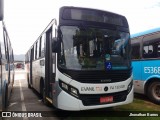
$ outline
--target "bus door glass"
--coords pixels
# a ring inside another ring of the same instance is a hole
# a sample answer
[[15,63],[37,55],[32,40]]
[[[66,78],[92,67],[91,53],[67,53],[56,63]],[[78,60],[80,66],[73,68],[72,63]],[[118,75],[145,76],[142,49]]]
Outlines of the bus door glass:
[[53,96],[53,101],[55,97],[56,99],[56,93],[55,95],[56,91],[56,86],[57,86],[55,82],[56,74],[56,59],[57,45],[57,29],[56,20],[52,27],[52,47],[51,45],[52,49],[52,84],[53,82],[52,87]]
[[52,87],[54,83],[53,82],[53,76],[52,72],[53,74],[52,69],[53,69],[52,66],[53,68],[52,64],[52,60],[53,62],[52,57],[52,48],[51,50],[52,44],[51,46],[52,38],[52,28],[50,28],[46,33],[46,48],[45,63],[45,83],[46,93],[51,99],[52,97]]

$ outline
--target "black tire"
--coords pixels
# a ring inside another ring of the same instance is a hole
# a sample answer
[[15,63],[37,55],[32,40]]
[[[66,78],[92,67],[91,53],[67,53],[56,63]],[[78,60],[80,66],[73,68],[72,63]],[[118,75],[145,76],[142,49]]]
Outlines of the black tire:
[[151,101],[157,104],[160,104],[160,81],[156,81],[154,82],[153,82],[149,85],[148,90],[148,96],[150,100],[151,98]]
[[28,82],[28,88],[31,89],[31,86]]
[[43,100],[43,95],[44,83],[43,79],[41,79],[40,82],[40,96]]
[[6,109],[8,105],[8,88],[6,86],[4,93],[3,101],[2,106],[2,110],[6,110]]
[[29,82],[29,76],[27,75],[28,84],[28,88],[31,89],[31,86]]

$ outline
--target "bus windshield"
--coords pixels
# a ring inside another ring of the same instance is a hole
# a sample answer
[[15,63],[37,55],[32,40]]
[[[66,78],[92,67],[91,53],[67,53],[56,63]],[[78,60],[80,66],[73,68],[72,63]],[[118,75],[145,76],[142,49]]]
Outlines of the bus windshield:
[[116,70],[129,69],[130,65],[130,57],[128,57],[130,53],[129,33],[116,30],[117,31],[114,30],[90,27],[68,26],[60,26],[60,39],[61,43],[60,46],[61,49],[59,53],[58,60],[58,66],[62,68],[62,69],[81,70],[105,70],[106,68],[106,63],[110,63],[111,65],[111,69],[109,70]]

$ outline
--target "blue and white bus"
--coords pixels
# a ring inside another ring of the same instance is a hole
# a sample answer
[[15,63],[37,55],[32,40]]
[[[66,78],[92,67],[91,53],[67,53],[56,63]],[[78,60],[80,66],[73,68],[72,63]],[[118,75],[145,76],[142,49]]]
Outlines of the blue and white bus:
[[132,35],[131,39],[132,49],[132,59],[133,71],[133,75],[135,91],[137,93],[145,94],[146,95],[154,102],[160,104],[160,28],[157,28],[153,29],[142,32]]
[[13,50],[11,44],[11,43],[6,27],[4,23],[3,16],[3,0],[0,0],[0,112],[6,110],[7,106],[8,106],[9,98],[11,94],[12,89],[14,81],[14,61]]
[[109,12],[105,11],[87,8],[73,7],[61,7],[59,13],[59,19],[53,19],[46,28],[40,35],[31,47],[26,54],[25,59],[27,71],[28,85],[29,88],[33,88],[39,92],[43,97],[44,104],[45,103],[49,102],[57,108],[65,110],[76,110],[74,111],[82,110],[102,108],[116,106],[131,103],[133,100],[133,87],[131,59],[131,50],[130,35],[128,23],[124,16]]

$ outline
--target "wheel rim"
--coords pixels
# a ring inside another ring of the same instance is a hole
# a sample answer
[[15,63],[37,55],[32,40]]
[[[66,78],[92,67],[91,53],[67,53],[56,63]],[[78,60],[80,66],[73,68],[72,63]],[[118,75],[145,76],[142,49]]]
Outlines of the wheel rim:
[[154,94],[155,97],[160,100],[160,84],[155,85],[153,86]]

